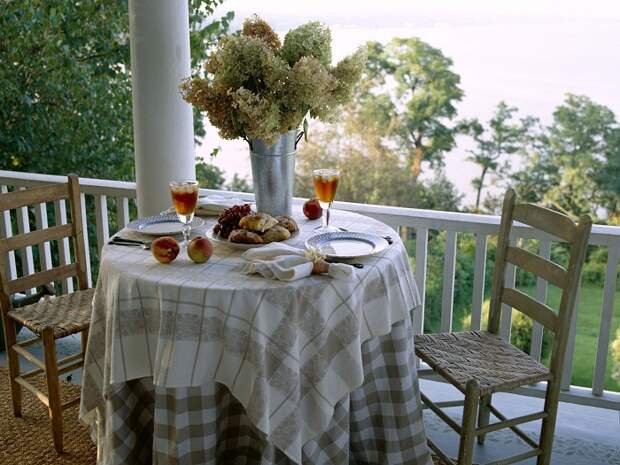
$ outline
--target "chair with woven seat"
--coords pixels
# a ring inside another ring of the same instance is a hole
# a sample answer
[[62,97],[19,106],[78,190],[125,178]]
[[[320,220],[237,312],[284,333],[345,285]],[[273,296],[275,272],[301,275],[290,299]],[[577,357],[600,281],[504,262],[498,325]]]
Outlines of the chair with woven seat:
[[[422,392],[421,397],[424,406],[430,409],[460,435],[458,465],[472,465],[475,438],[483,445],[486,433],[509,428],[533,449],[493,463],[509,464],[537,456],[537,465],[548,465],[550,461],[559,399],[561,378],[571,322],[592,223],[589,216],[584,216],[576,223],[566,216],[533,204],[517,203],[516,193],[510,189],[505,195],[499,233],[487,330],[417,335],[415,339],[415,354],[430,367],[430,371],[441,376],[465,395],[462,401],[434,402]],[[549,369],[499,336],[502,305],[513,308],[541,324],[554,335]],[[510,245],[509,239],[514,221],[518,221],[566,242],[571,247],[567,269],[530,251]],[[508,419],[492,405],[492,395],[497,392],[507,391],[543,381],[547,382],[544,410]],[[507,262],[538,276],[562,290],[560,305],[557,313],[545,304],[530,297],[517,289],[505,287],[505,274]],[[542,419],[541,433],[538,443],[525,434],[517,425]],[[445,413],[442,407],[453,407],[463,405],[463,415],[461,425]],[[454,461],[429,438],[429,447],[449,465],[455,465]],[[499,421],[489,424],[491,412]]]
[[[13,409],[14,416],[21,416],[21,387],[31,392],[48,407],[55,449],[61,454],[63,447],[63,427],[62,410],[79,402],[79,397],[63,404],[60,397],[59,376],[82,366],[86,348],[92,307],[93,289],[88,289],[82,213],[80,200],[79,181],[76,176],[69,176],[68,183],[46,186],[0,194],[0,214],[14,209],[51,202],[68,200],[71,210],[71,223],[51,227],[0,239],[0,307],[6,344]],[[11,280],[5,273],[8,253],[47,242],[72,239],[75,262],[53,267]],[[47,296],[40,300],[18,308],[12,308],[11,295],[73,277],[77,277],[78,291],[60,296]],[[57,361],[55,341],[61,337],[81,333],[81,351]],[[45,373],[48,391],[47,396],[27,380],[41,373]],[[22,324],[34,333],[36,337],[17,343],[16,323]],[[27,349],[35,343],[43,343],[44,360],[39,358]],[[38,368],[24,373],[20,372],[19,355]]]

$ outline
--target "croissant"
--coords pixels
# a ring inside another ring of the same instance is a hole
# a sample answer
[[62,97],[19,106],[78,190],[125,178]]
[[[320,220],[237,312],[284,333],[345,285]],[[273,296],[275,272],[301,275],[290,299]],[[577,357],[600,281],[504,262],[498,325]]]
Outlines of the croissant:
[[268,229],[278,224],[278,221],[271,216],[263,212],[243,217],[239,222],[239,227],[251,231],[262,233]]

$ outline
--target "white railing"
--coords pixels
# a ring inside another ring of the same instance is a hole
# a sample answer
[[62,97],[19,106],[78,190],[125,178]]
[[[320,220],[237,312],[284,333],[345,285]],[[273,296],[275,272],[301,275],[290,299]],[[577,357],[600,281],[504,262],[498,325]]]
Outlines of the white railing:
[[[466,233],[476,235],[475,249],[471,329],[481,329],[488,237],[497,235],[500,217],[494,216],[339,202],[335,202],[335,208],[356,212],[380,220],[398,231],[400,227],[412,228],[416,231],[415,278],[422,299],[426,293],[428,231],[446,231],[442,277],[443,281],[441,316],[441,331],[452,331],[454,284],[458,234]],[[600,325],[595,364],[591,389],[570,385],[576,334],[576,318],[572,320],[567,359],[562,378],[562,400],[570,402],[620,410],[620,393],[603,390],[603,386],[608,358],[618,266],[620,259],[620,227],[594,225],[589,244],[608,248],[608,259],[604,283]],[[114,231],[110,231],[110,218],[114,218],[118,229],[128,224],[136,194],[135,183],[81,178],[82,210],[86,230],[87,212],[87,196],[94,199],[96,246],[91,249],[99,251]],[[2,191],[55,183],[66,182],[66,177],[7,171],[0,171],[0,187]],[[561,241],[524,225],[515,225],[513,239],[537,239],[540,256],[549,257],[552,243]],[[535,323],[532,330],[531,355],[540,361],[543,338],[543,327]],[[31,248],[27,248],[20,256],[22,268],[26,274],[34,272],[34,262]],[[501,333],[504,337],[510,337],[512,308],[506,306],[502,316]],[[29,230],[28,210],[22,207],[17,216],[17,232],[25,232]],[[0,217],[0,236],[11,236],[13,232],[9,214],[5,212]],[[37,228],[47,226],[47,211],[42,205],[34,209]],[[51,254],[49,244],[44,244],[40,257],[42,270],[51,267]],[[547,294],[547,282],[538,277],[535,292],[538,299],[545,302]],[[544,396],[544,384],[519,389],[519,393],[536,396]],[[67,220],[66,204],[56,201],[55,212],[61,223]],[[69,261],[69,243],[59,244],[60,263]],[[10,254],[7,273],[14,278],[17,272],[15,254]],[[415,329],[418,333],[423,331],[424,311],[416,313]],[[506,278],[508,283],[514,286],[515,266],[508,268]],[[63,292],[72,290],[72,283],[69,279],[63,286]],[[243,199],[253,199],[253,194],[234,193]],[[88,234],[85,235],[87,253],[91,264]],[[109,198],[114,199],[115,211],[110,211]],[[202,189],[200,194],[208,194],[216,191]],[[89,267],[89,280],[93,272]]]

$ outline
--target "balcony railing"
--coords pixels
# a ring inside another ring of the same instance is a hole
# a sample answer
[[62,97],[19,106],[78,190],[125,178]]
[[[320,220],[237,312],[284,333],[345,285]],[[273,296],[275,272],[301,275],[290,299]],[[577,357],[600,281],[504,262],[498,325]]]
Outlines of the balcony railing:
[[[441,331],[451,331],[453,326],[454,281],[459,234],[467,233],[475,235],[475,249],[471,323],[472,329],[480,329],[484,296],[487,244],[490,237],[498,235],[499,217],[495,216],[340,202],[336,202],[335,208],[356,212],[378,219],[398,231],[402,227],[415,230],[415,277],[422,299],[426,292],[427,264],[429,231],[445,231],[445,244],[442,275]],[[567,360],[563,372],[561,401],[620,410],[620,393],[604,390],[604,383],[609,351],[618,266],[620,258],[620,227],[594,225],[589,244],[608,248],[597,348],[591,388],[578,387],[570,384],[577,331],[576,316],[571,323]],[[136,210],[135,205],[136,192],[135,183],[81,178],[81,203],[85,229],[95,230],[96,244],[89,244],[89,237],[85,234],[89,278],[92,282],[94,266],[98,261],[98,254],[110,235],[127,224]],[[66,177],[7,171],[0,171],[0,187],[2,192],[53,183],[66,182]],[[561,240],[523,225],[516,225],[512,239],[535,239],[538,244],[538,253],[546,258],[550,256],[552,244]],[[543,327],[535,323],[532,329],[530,354],[540,361],[543,341]],[[34,273],[35,268],[33,250],[29,247],[17,256],[24,274]],[[17,233],[29,232],[30,227],[29,210],[24,207],[17,212]],[[48,269],[53,265],[50,244],[46,242],[39,253],[40,269]],[[14,234],[10,213],[4,212],[0,217],[0,237]],[[510,338],[512,309],[505,306],[502,316],[501,333],[503,337]],[[34,220],[38,229],[48,225],[47,210],[43,204],[34,208]],[[61,265],[70,260],[70,246],[67,238],[58,244],[58,255]],[[64,200],[54,204],[54,216],[62,223],[67,222],[67,212]],[[544,384],[519,389],[517,393],[540,397],[544,396]],[[547,298],[547,283],[538,277],[534,294],[541,302]],[[16,254],[10,253],[7,272],[12,279],[17,276]],[[516,269],[510,265],[506,274],[507,286],[515,285]],[[424,311],[416,313],[415,331],[423,331]],[[62,292],[72,292],[73,282],[69,279],[62,284]],[[254,195],[245,193],[234,193],[241,198],[251,200]],[[218,191],[202,189],[200,194],[205,195]],[[88,221],[94,217],[94,225]]]

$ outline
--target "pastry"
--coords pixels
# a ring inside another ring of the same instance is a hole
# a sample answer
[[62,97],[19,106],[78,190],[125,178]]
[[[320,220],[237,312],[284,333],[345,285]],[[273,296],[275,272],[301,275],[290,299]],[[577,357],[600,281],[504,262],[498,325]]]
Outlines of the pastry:
[[249,231],[245,229],[234,229],[230,234],[228,238],[230,242],[238,243],[255,244],[259,244],[264,243],[263,238],[255,232]]
[[278,223],[273,217],[265,213],[260,212],[258,213],[246,216],[240,219],[239,223],[239,227],[251,231],[262,233]]
[[294,219],[292,217],[285,215],[281,215],[283,216],[277,216],[275,219],[277,220],[279,225],[284,227],[285,228],[292,234],[296,233],[298,230],[298,226]]
[[269,229],[263,234],[262,238],[264,243],[277,242],[285,240],[290,238],[291,234],[288,229],[283,226],[279,225],[275,225]]

